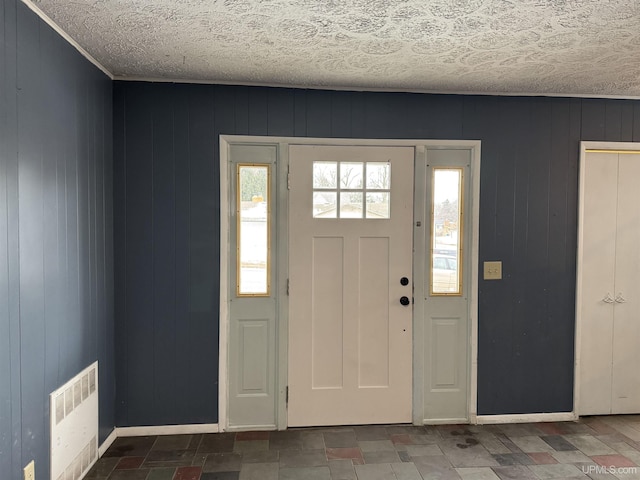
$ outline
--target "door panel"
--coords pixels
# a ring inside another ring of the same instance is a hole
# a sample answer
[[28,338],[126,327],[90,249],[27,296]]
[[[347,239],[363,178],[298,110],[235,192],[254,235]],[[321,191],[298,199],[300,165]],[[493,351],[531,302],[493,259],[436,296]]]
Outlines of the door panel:
[[467,149],[427,149],[426,198],[426,260],[424,268],[424,344],[425,348],[424,395],[424,420],[428,422],[463,421],[468,420],[469,406],[468,402],[470,329],[469,325],[470,257],[470,184],[471,152]]
[[[272,145],[234,145],[229,148],[230,168],[230,240],[229,263],[228,282],[232,287],[229,292],[228,423],[229,428],[273,428],[276,424],[276,363],[277,305],[275,289],[269,286],[275,285],[275,269],[270,266],[270,251],[275,242],[275,218],[271,193],[277,192],[275,187],[277,148]],[[256,182],[246,182],[242,173],[254,174]],[[248,185],[259,189],[243,194],[243,188]],[[262,173],[256,176],[256,170]]]
[[640,338],[640,322],[638,316],[640,305],[640,208],[640,191],[637,182],[640,177],[640,155],[620,154],[618,164],[617,224],[616,231],[615,292],[613,342],[612,413],[640,413],[640,377],[636,369],[640,362],[640,349],[638,345]]
[[615,257],[616,203],[617,178],[618,178],[616,155],[601,153],[589,153],[583,168],[583,210],[581,243],[582,247],[580,266],[581,270],[579,292],[580,304],[578,308],[581,321],[581,337],[580,404],[578,409],[580,415],[609,414],[611,411],[612,341],[614,306],[606,300],[608,293],[613,299]]
[[[314,306],[311,318],[312,338],[311,358],[312,372],[312,388],[341,388],[343,384],[343,303],[342,299],[343,291],[343,274],[344,243],[343,238],[329,237],[312,239],[313,246],[311,271],[312,275],[312,299],[334,299],[331,301],[317,302]],[[334,262],[327,262],[326,258],[333,258]],[[297,281],[297,277],[292,277],[293,283]],[[295,293],[297,289],[294,285],[292,289]]]
[[290,226],[289,369],[288,426],[396,423],[411,422],[412,370],[412,308],[400,304],[401,296],[412,297],[412,285],[401,285],[401,277],[411,278],[412,260],[413,165],[414,149],[410,147],[354,147],[294,145],[290,147]]

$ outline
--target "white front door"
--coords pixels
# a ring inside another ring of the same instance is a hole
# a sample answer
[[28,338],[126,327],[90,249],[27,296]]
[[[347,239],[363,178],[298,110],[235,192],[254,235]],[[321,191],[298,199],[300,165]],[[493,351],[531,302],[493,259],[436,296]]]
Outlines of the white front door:
[[412,417],[412,244],[414,147],[291,145],[289,149],[290,181],[289,219],[289,387],[288,426],[394,423],[409,423]]

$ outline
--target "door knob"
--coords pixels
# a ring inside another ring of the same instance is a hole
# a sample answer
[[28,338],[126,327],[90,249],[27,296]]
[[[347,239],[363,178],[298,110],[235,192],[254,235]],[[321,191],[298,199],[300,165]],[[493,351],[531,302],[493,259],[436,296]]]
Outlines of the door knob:
[[611,304],[615,302],[615,300],[611,297],[610,293],[607,293],[607,294],[603,299],[602,301],[605,303]]
[[406,306],[408,306],[410,303],[410,301],[408,297],[406,296],[402,296],[400,299],[400,301],[401,305]]
[[622,293],[619,293],[615,298],[615,302],[620,303],[626,303],[626,299],[624,298]]
[[400,280],[401,285],[404,286],[408,285],[409,283],[409,279],[406,277],[402,277]]

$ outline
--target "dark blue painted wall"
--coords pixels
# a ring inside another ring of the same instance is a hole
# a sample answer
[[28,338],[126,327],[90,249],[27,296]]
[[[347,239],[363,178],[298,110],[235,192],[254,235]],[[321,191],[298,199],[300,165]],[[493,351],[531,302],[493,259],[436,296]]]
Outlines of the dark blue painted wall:
[[22,467],[35,458],[38,478],[49,478],[49,394],[97,358],[100,370],[100,442],[113,430],[115,401],[113,284],[112,119],[112,82],[18,0],[2,0],[0,7],[0,478],[22,478]]
[[219,134],[234,134],[363,138],[477,139],[482,141],[480,261],[502,259],[504,280],[479,283],[479,414],[498,414],[572,411],[574,335],[575,267],[579,141],[586,140],[640,141],[640,101],[466,96],[310,91],[289,89],[115,82],[115,141],[116,335],[118,384],[116,418],[119,426],[217,421],[219,250]]

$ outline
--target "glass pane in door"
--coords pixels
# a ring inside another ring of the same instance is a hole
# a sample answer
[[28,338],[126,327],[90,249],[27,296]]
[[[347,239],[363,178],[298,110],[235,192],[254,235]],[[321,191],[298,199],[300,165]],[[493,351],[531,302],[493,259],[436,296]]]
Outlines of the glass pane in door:
[[462,219],[462,207],[463,203],[462,194],[462,169],[454,168],[434,168],[433,173],[431,228],[431,247],[430,290],[432,295],[462,295],[462,273],[460,267],[462,263],[462,238],[460,234],[463,230]]
[[270,228],[270,197],[269,193],[270,175],[270,165],[238,165],[237,186],[237,243],[238,247],[237,258],[237,296],[269,296],[270,260],[269,250]]

